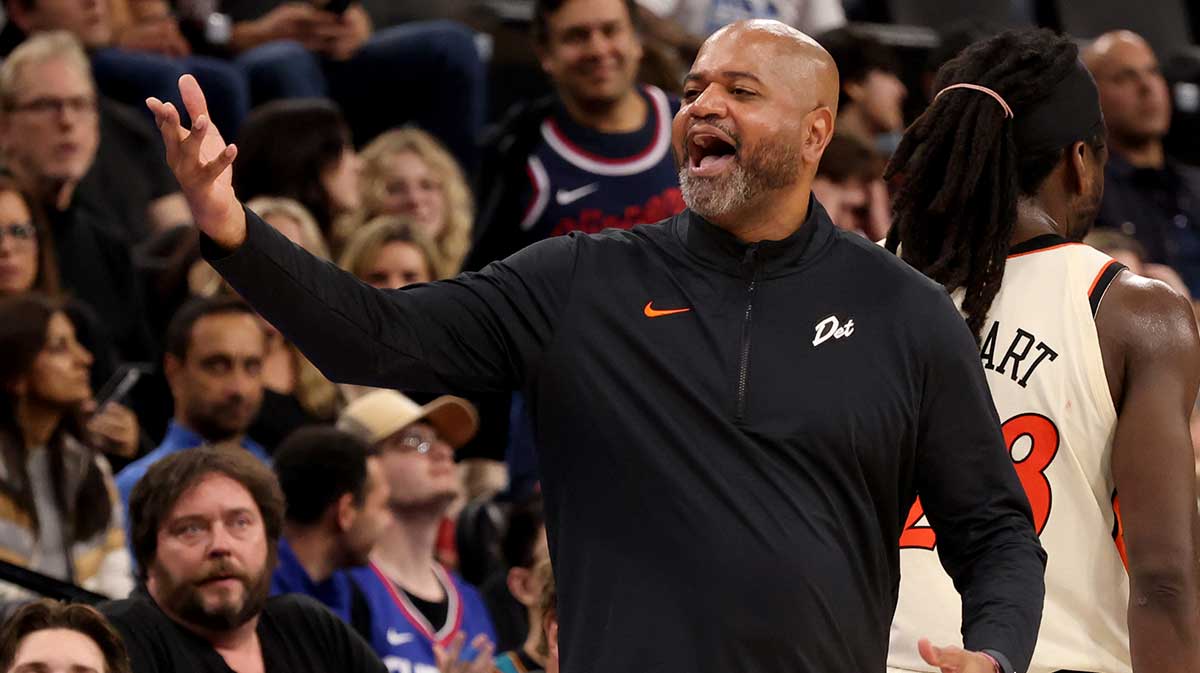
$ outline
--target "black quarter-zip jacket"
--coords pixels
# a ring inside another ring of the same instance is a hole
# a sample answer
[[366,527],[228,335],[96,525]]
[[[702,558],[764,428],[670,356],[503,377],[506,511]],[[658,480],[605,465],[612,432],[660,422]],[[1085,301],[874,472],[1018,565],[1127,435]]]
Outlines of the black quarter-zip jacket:
[[995,650],[1022,671],[1031,657],[1041,615],[1045,556],[1033,530],[1028,505],[1008,456],[981,369],[977,347],[945,291],[866,239],[838,231],[815,199],[806,222],[787,240],[746,244],[688,211],[656,225],[545,240],[471,275],[394,291],[377,291],[299,249],[249,212],[246,242],[229,254],[205,240],[205,255],[244,297],[333,380],[427,392],[525,391],[533,413],[557,584],[565,673],[882,673],[899,580],[898,537],[917,493],[938,536],[940,557],[964,598],[963,621],[967,648]]

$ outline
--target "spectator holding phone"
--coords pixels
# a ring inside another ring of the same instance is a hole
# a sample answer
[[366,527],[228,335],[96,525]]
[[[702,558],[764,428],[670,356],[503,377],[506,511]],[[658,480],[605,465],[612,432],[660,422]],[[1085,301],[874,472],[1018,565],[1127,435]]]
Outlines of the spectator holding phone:
[[[48,296],[58,296],[61,287],[53,242],[38,211],[10,175],[0,171],[0,297],[23,295],[30,292],[39,292]],[[132,411],[115,400],[99,405],[88,399],[79,410],[90,416],[86,428],[91,445],[115,456],[128,459],[137,452],[140,434],[138,420]],[[107,379],[116,369],[116,358],[110,336],[91,308],[76,299],[64,303],[63,310],[71,318],[80,340],[92,354],[91,381],[93,387]]]
[[[81,427],[75,411],[93,395],[88,378],[93,356],[77,341],[73,324],[58,304],[38,292],[0,298],[0,391],[0,557],[55,578],[76,583],[86,589],[116,598],[126,597],[133,587],[130,558],[126,549],[120,502],[107,459],[84,444],[85,429]],[[17,589],[0,585],[0,596],[11,598],[20,595]]]

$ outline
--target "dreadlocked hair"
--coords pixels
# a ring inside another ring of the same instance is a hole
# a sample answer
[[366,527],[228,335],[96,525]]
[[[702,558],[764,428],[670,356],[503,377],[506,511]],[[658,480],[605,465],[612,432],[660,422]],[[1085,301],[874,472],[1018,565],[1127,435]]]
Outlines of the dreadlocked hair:
[[[987,313],[999,289],[1003,277],[1010,239],[1015,225],[1019,197],[1033,195],[1063,155],[1064,148],[1033,155],[1019,155],[1014,141],[1013,124],[997,101],[985,94],[968,90],[952,90],[935,101],[907,131],[887,167],[884,178],[895,185],[894,222],[885,245],[919,271],[946,287],[949,292],[963,291],[962,308],[971,331],[979,341]],[[1075,66],[1079,50],[1073,42],[1046,29],[1009,31],[968,47],[939,70],[934,87],[937,92],[954,83],[972,83],[995,90],[1012,107],[1015,117],[1046,96]]]

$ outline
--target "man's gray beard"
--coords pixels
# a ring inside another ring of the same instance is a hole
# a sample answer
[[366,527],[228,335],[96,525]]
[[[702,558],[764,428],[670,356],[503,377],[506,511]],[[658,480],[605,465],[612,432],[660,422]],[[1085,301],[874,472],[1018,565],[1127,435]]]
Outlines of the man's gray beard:
[[745,148],[734,160],[734,165],[727,175],[716,177],[691,176],[686,159],[679,171],[679,181],[683,198],[689,209],[701,216],[709,219],[737,211],[754,202],[766,192],[786,187],[795,181],[800,171],[799,156],[790,146],[777,147],[765,142],[760,142],[754,146]]

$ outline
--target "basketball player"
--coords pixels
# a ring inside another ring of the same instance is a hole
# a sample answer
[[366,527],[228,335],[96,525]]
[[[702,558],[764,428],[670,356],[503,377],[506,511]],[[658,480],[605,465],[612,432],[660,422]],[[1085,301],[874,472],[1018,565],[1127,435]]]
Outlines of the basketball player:
[[[1037,529],[1048,554],[1045,608],[1030,672],[1163,673],[1200,671],[1193,523],[1196,503],[1188,420],[1200,377],[1200,343],[1189,303],[1162,283],[1136,276],[1106,255],[1080,243],[1096,215],[1103,189],[1105,134],[1096,87],[1070,40],[1043,30],[1009,32],[972,46],[940,70],[935,102],[908,131],[888,171],[888,178],[902,176],[895,204],[897,220],[887,246],[951,291],[980,343],[981,358],[1017,472],[1029,498]],[[941,541],[923,520],[922,502],[916,501],[900,539],[902,579],[888,662],[890,671],[951,671],[956,648],[913,647],[920,637],[952,641],[960,630],[959,615],[971,615],[980,598],[963,585],[962,602],[937,560]]]

